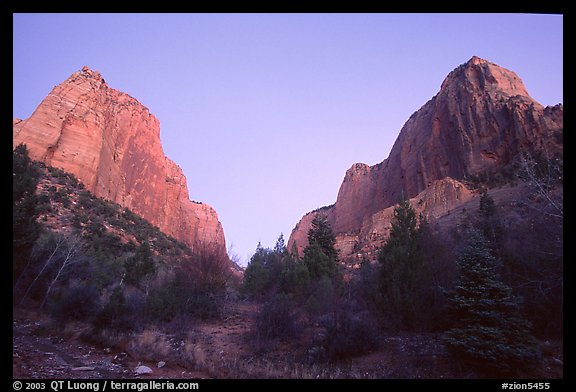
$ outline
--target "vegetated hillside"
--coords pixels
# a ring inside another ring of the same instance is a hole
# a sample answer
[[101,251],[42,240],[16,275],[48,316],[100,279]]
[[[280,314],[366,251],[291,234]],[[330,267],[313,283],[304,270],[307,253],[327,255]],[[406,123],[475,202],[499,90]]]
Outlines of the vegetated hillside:
[[41,162],[36,162],[37,166],[41,171],[41,178],[37,187],[39,220],[47,230],[66,235],[76,234],[86,241],[88,246],[97,253],[103,253],[103,257],[114,258],[121,258],[129,253],[135,252],[140,245],[145,244],[149,246],[152,253],[161,258],[160,262],[165,263],[176,257],[189,257],[193,254],[187,245],[165,234],[146,220],[135,214],[127,208],[123,208],[117,204],[95,196],[90,192],[71,174],[57,168],[44,166]]
[[29,159],[24,144],[14,150],[14,205],[13,282],[14,302],[15,306],[46,311],[57,319],[68,322],[73,320],[91,323],[95,331],[109,329],[140,329],[147,324],[164,323],[180,316],[192,320],[219,317],[228,290],[233,278],[227,257],[209,247],[192,252],[185,244],[170,237],[126,208],[94,196],[71,174]]
[[127,94],[109,87],[99,72],[84,67],[53,89],[39,105],[29,118],[23,120],[13,119],[13,148],[22,143],[26,144],[31,158],[74,174],[92,194],[117,203],[149,221],[165,233],[185,243],[191,248],[212,246],[225,255],[226,249],[224,232],[215,210],[207,204],[194,202],[189,199],[187,181],[180,167],[165,156],[160,138],[160,121],[143,105],[136,99]]

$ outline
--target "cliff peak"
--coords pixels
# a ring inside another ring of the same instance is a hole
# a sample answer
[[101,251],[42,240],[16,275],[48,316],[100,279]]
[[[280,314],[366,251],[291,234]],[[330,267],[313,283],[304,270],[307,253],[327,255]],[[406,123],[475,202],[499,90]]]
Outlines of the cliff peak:
[[87,66],[83,66],[80,70],[71,75],[72,76],[68,79],[74,80],[79,76],[85,78],[93,80],[101,83],[102,84],[106,84],[106,83],[100,72],[96,70],[94,70]]
[[371,167],[368,165],[364,163],[355,163],[347,170],[345,178],[351,177],[357,175],[362,175],[369,174]]
[[226,252],[224,234],[216,212],[209,205],[194,203],[189,198],[185,176],[180,168],[164,154],[160,139],[160,125],[158,120],[144,105],[129,95],[109,87],[100,73],[84,66],[51,91],[27,120],[13,120],[13,148],[22,143],[27,145],[31,158],[74,174],[94,195],[117,203],[132,210],[167,234],[187,244],[193,249],[198,246],[212,246],[220,252]]
[[[476,56],[447,74],[439,92],[410,117],[401,129],[388,158],[374,166],[355,164],[347,171],[339,191],[335,205],[324,211],[337,237],[337,247],[343,251],[342,257],[349,256],[354,249],[378,248],[386,238],[394,204],[401,199],[412,199],[420,195],[419,200],[424,200],[422,195],[427,195],[425,212],[432,214],[446,212],[446,208],[462,202],[470,196],[460,181],[485,171],[496,170],[510,164],[517,155],[523,151],[562,150],[559,136],[563,131],[563,106],[545,108],[529,96],[523,83],[516,73]],[[314,215],[305,216],[294,229],[288,243],[290,249],[295,242],[300,250],[307,244],[307,231]]]
[[93,71],[87,66],[83,66],[81,70],[82,73],[90,73],[95,72]]
[[442,84],[440,92],[453,93],[465,91],[477,94],[485,94],[503,96],[518,96],[530,97],[521,79],[516,73],[477,56],[473,56],[470,60],[450,72]]

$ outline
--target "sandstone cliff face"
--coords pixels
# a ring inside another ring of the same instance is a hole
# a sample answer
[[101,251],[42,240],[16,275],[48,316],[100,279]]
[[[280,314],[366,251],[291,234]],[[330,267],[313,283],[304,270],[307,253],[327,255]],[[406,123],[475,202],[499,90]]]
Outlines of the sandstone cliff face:
[[223,230],[215,210],[206,204],[190,202],[185,177],[180,167],[165,156],[161,145],[159,121],[140,103],[129,95],[110,88],[99,73],[85,67],[52,90],[27,120],[13,120],[13,148],[22,143],[26,144],[32,158],[74,174],[94,194],[117,203],[130,209],[168,234],[184,242],[193,248],[200,246],[212,246],[225,253],[225,240]]
[[[381,163],[374,166],[355,164],[348,170],[339,191],[335,205],[324,210],[337,236],[337,244],[344,250],[340,253],[345,257],[360,249],[368,250],[379,246],[386,237],[384,227],[390,223],[384,212],[402,198],[420,201],[422,192],[429,190],[434,196],[428,195],[429,205],[421,210],[429,213],[437,209],[436,203],[446,200],[458,201],[460,197],[467,197],[462,185],[454,181],[487,169],[507,164],[521,151],[555,147],[555,134],[563,131],[563,106],[544,107],[530,97],[520,78],[513,72],[475,56],[451,72],[442,83],[440,92],[410,117],[401,130],[388,158]],[[292,232],[288,246],[295,242],[300,250],[306,245],[306,234],[313,216],[311,212],[301,220]],[[451,179],[448,183],[439,181],[447,178]],[[459,197],[454,192],[455,188],[460,190]]]
[[[338,250],[342,259],[361,259],[364,255],[370,259],[376,258],[378,249],[389,236],[395,205],[390,206],[371,214],[366,214],[355,229],[345,232],[334,230],[336,235],[336,242],[335,246]],[[435,181],[430,186],[414,197],[409,199],[410,204],[415,210],[417,214],[421,213],[431,221],[443,216],[458,206],[480,196],[471,191],[462,183],[449,177]],[[300,256],[307,245],[307,233],[316,214],[321,213],[325,214],[334,228],[338,218],[336,206],[331,206],[308,213],[301,219],[293,230],[289,240],[289,250],[295,241]]]

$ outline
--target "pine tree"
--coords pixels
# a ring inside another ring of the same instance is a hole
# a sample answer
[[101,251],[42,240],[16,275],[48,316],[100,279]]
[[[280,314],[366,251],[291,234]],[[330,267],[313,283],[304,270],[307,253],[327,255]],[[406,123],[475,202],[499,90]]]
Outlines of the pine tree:
[[497,245],[500,241],[502,237],[503,229],[500,216],[494,200],[488,193],[486,189],[484,189],[481,194],[479,202],[479,217],[478,224],[484,235],[492,244]]
[[313,243],[305,248],[303,262],[306,266],[312,279],[320,278],[323,276],[334,276],[337,270],[337,266],[336,262],[325,254],[319,244]]
[[479,201],[480,205],[479,209],[482,215],[489,217],[495,215],[496,213],[496,207],[495,203],[493,199],[488,193],[486,189],[484,189],[481,194],[480,199]]
[[295,260],[299,259],[300,256],[299,255],[298,248],[295,241],[293,241],[291,248],[289,252],[289,253],[293,260]]
[[391,328],[408,329],[416,329],[422,312],[426,298],[422,295],[423,279],[426,273],[424,262],[424,251],[421,246],[421,228],[424,224],[424,219],[420,217],[420,225],[415,211],[406,199],[399,203],[395,209],[390,236],[379,252],[380,272],[380,286],[383,311]]
[[283,235],[283,233],[281,233],[276,243],[274,248],[274,252],[279,255],[284,255],[286,252],[287,251]]
[[281,274],[282,290],[288,294],[295,294],[297,298],[302,298],[307,294],[310,283],[310,273],[305,263],[299,259],[295,259],[290,255],[286,260],[283,270]]
[[309,270],[311,278],[318,278],[324,275],[332,277],[336,276],[338,269],[338,252],[335,248],[336,239],[330,224],[324,214],[317,214],[311,223],[311,227],[308,233],[308,245],[304,250],[304,256],[303,260]]
[[308,233],[308,242],[309,246],[315,244],[319,246],[321,251],[330,259],[334,261],[338,260],[338,252],[335,248],[336,238],[335,240],[335,235],[325,214],[316,214],[316,215],[311,223],[311,227]]
[[497,271],[499,262],[491,253],[490,244],[478,229],[469,229],[467,233],[468,240],[458,259],[460,275],[456,288],[450,300],[457,326],[446,333],[445,340],[449,349],[457,356],[477,366],[493,371],[510,373],[523,368],[533,363],[539,355],[535,340],[529,330],[529,325],[521,315],[519,307],[512,293],[511,288],[502,281]]

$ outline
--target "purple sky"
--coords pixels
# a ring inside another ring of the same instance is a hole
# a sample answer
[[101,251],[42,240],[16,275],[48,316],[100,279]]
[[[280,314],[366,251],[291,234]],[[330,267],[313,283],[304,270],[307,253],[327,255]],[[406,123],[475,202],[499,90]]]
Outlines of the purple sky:
[[223,225],[227,244],[245,265],[260,240],[265,247],[273,247],[281,231],[287,241],[293,227],[306,212],[334,202],[346,170],[355,162],[374,164],[385,160],[400,130],[407,118],[437,93],[446,74],[475,54],[518,73],[532,96],[545,106],[563,102],[563,17],[559,15],[503,14],[14,14],[13,87],[13,117],[27,118],[52,88],[85,65],[101,72],[110,87],[126,92],[140,101],[160,120],[162,145],[167,156],[181,166],[188,180],[190,197],[214,206]]

